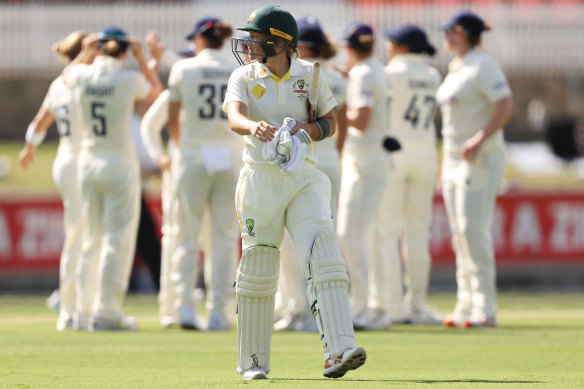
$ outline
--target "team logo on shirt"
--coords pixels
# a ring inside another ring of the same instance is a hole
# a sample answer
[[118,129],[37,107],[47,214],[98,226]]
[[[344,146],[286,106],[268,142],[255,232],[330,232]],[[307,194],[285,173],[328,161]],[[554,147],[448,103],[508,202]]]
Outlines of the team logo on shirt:
[[248,232],[249,235],[253,237],[256,234],[253,232],[254,226],[254,220],[252,219],[247,219],[246,221],[246,225]]
[[292,86],[292,90],[296,97],[297,97],[301,100],[306,100],[308,96],[308,89],[311,85],[307,83],[307,81],[303,79],[300,79],[293,82]]

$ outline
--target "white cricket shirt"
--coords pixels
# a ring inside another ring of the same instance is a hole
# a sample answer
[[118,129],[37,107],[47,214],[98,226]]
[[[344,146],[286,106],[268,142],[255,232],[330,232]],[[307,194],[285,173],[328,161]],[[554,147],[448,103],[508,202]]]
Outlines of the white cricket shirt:
[[136,100],[141,100],[148,96],[151,87],[146,78],[137,71],[122,69],[121,63],[118,59],[107,56],[98,56],[92,65],[75,65],[67,76],[67,84],[73,88],[75,99],[79,105],[82,131],[82,140],[81,147],[93,153],[108,153],[114,151],[133,149],[133,145],[130,133],[130,125]]
[[[494,112],[496,101],[511,95],[511,91],[506,78],[503,72],[491,57],[481,50],[475,48],[467,53],[461,58],[454,58],[449,65],[449,71],[437,93],[437,100],[440,105],[442,114],[442,133],[444,140],[444,150],[448,152],[456,152],[467,140],[473,136],[485,126]],[[490,149],[492,144],[503,142],[503,131],[498,131],[489,138],[484,146],[486,150]]]
[[403,54],[393,57],[385,68],[386,82],[388,93],[387,107],[389,130],[390,134],[403,143],[413,142],[434,145],[436,138],[434,120],[436,105],[435,95],[441,81],[441,77],[438,71],[424,63],[422,54]]
[[[313,68],[311,63],[304,60],[292,58],[289,72],[280,79],[271,73],[267,66],[259,62],[255,62],[236,69],[231,76],[223,106],[224,111],[230,102],[239,101],[247,106],[247,117],[254,121],[265,121],[273,126],[280,127],[285,117],[290,117],[300,122],[308,122],[308,96],[312,88]],[[261,155],[264,143],[251,135],[245,135],[244,139],[245,147],[243,154],[243,162],[248,163],[269,164]],[[335,107],[337,103],[324,77],[319,77],[319,92],[317,106],[317,117],[324,115]],[[316,157],[312,147],[308,147],[307,159],[316,163]]]
[[382,139],[388,134],[386,125],[387,115],[386,101],[387,95],[385,83],[383,66],[373,58],[369,57],[352,67],[349,73],[349,81],[347,93],[347,109],[355,109],[366,107],[371,108],[371,117],[367,128],[363,132],[351,126],[348,127],[346,140],[343,148],[349,151],[360,149],[381,149]]
[[180,60],[172,67],[169,78],[170,101],[181,102],[184,119],[180,141],[181,146],[198,146],[202,145],[220,147],[230,147],[241,149],[241,138],[231,131],[227,121],[227,114],[221,109],[231,74],[238,65],[224,56],[221,51],[212,49],[203,49],[196,57]]
[[51,83],[42,105],[50,112],[54,115],[58,131],[60,136],[59,151],[63,150],[67,150],[73,153],[77,153],[80,146],[80,128],[78,108],[74,103],[72,90],[64,83],[63,79],[60,75]]

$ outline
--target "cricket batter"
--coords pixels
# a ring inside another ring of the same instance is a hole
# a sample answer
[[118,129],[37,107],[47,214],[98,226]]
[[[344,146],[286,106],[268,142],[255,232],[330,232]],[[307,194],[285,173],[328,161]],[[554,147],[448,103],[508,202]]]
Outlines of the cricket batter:
[[[288,233],[286,233],[281,248],[281,271],[276,299],[276,306],[281,313],[282,319],[276,322],[274,326],[275,330],[317,331],[317,327],[309,308],[306,296],[306,281],[299,264],[296,251]],[[341,175],[340,162],[340,149],[342,141],[346,133],[346,127],[344,123],[347,81],[340,73],[327,65],[321,67],[321,75],[325,78],[338,105],[335,109],[336,121],[335,137],[330,137],[314,144],[318,161],[317,168],[325,173],[331,182],[331,208],[334,224],[336,226],[338,202]],[[311,15],[297,20],[299,41],[298,46],[299,58],[312,63],[319,59],[322,64],[336,55],[336,48],[327,37],[317,19]]]
[[[26,135],[26,144],[19,156],[22,165],[25,170],[34,159],[36,149],[42,142],[50,125],[55,121],[60,137],[58,151],[52,169],[53,178],[61,197],[63,205],[63,215],[65,238],[60,260],[59,281],[60,302],[59,309],[59,315],[56,326],[58,331],[73,328],[73,318],[75,313],[76,297],[76,270],[82,242],[82,233],[78,220],[80,209],[80,195],[76,184],[77,170],[77,159],[79,151],[80,135],[80,125],[76,106],[73,101],[73,95],[70,88],[65,85],[60,75],[51,84],[41,107],[39,111],[29,126]],[[69,63],[80,53],[83,39],[87,36],[86,32],[77,31],[70,34],[63,40],[53,45],[53,52]]]
[[[240,168],[241,139],[230,130],[225,113],[221,108],[230,75],[237,66],[235,62],[224,57],[220,50],[225,39],[232,35],[232,27],[216,18],[208,17],[198,21],[186,39],[195,41],[195,57],[179,61],[172,67],[169,79],[170,96],[168,129],[170,137],[177,146],[172,156],[171,186],[179,208],[177,246],[172,259],[176,272],[171,276],[178,296],[177,306],[181,328],[189,329],[200,328],[193,295],[195,269],[199,251],[198,240],[205,207],[209,205],[211,221],[211,250],[207,254],[206,264],[211,267],[209,285],[208,307],[209,311],[209,330],[227,330],[230,325],[226,310],[233,292],[233,282],[237,265],[238,232],[233,197]],[[181,110],[184,114],[183,126],[179,123]]]
[[[440,72],[424,63],[424,55],[433,56],[436,50],[428,41],[425,32],[415,25],[406,24],[384,32],[390,60],[385,69],[388,97],[388,120],[391,136],[396,137],[403,148],[392,154],[396,168],[390,172],[389,180],[375,226],[374,240],[371,273],[371,299],[379,306],[384,307],[393,323],[403,322],[415,324],[442,324],[442,317],[427,306],[426,301],[431,265],[429,246],[433,199],[437,168],[436,136],[434,121],[436,106],[435,95],[441,80]],[[404,283],[406,287],[405,297],[403,289]],[[402,258],[403,262],[403,280],[402,275]]]
[[[232,130],[244,136],[245,147],[243,155],[244,166],[241,171],[236,193],[236,205],[243,243],[243,253],[237,273],[236,292],[238,307],[238,359],[237,370],[245,380],[266,379],[270,369],[270,353],[274,316],[274,298],[278,283],[280,246],[285,227],[293,239],[307,279],[311,307],[318,325],[323,344],[325,365],[323,376],[337,378],[364,364],[366,357],[365,349],[356,346],[347,295],[348,278],[333,228],[330,206],[330,182],[324,173],[317,169],[312,142],[325,140],[335,132],[335,120],[333,109],[337,104],[324,78],[313,86],[314,67],[308,62],[295,58],[298,41],[297,23],[290,13],[278,6],[263,6],[252,12],[246,24],[237,28],[250,33],[249,39],[232,38],[233,52],[243,66],[234,71],[230,79],[224,104]],[[309,94],[318,90],[316,122],[307,123],[309,116],[308,106]]]
[[344,144],[342,158],[342,174],[339,207],[338,233],[343,253],[346,257],[351,283],[351,306],[355,328],[364,330],[383,329],[390,327],[390,320],[381,307],[371,305],[369,299],[369,285],[370,251],[367,237],[375,216],[378,212],[391,167],[389,154],[382,148],[382,142],[387,133],[386,124],[386,92],[383,65],[373,58],[374,32],[371,26],[360,23],[353,23],[346,28],[344,37],[349,69],[349,82],[347,94],[347,136]]
[[502,180],[505,166],[505,153],[502,127],[509,121],[513,108],[511,91],[504,73],[492,58],[479,48],[482,32],[491,29],[480,17],[468,10],[456,14],[444,25],[446,50],[456,56],[449,64],[448,73],[437,93],[437,100],[441,107],[443,123],[442,131],[443,139],[442,187],[445,205],[453,238],[453,246],[456,254],[457,302],[454,312],[446,317],[443,323],[447,326],[480,327],[496,327],[496,289],[495,262],[491,228],[497,190]]
[[[125,32],[117,28],[105,28],[97,36],[90,36],[84,40],[84,50],[73,63],[79,63],[65,70],[63,75],[66,84],[72,88],[75,100],[79,104],[82,138],[78,166],[78,181],[81,193],[83,230],[85,234],[78,271],[78,327],[82,330],[87,324],[90,331],[109,330],[134,330],[138,327],[135,319],[123,316],[122,305],[127,290],[131,267],[133,262],[139,213],[140,180],[138,162],[130,133],[130,123],[134,110],[135,101],[153,101],[162,90],[159,78],[148,69],[140,43],[129,39]],[[141,73],[121,68],[127,57],[127,48],[130,48],[140,67]],[[88,65],[97,48],[99,53],[92,65]]]

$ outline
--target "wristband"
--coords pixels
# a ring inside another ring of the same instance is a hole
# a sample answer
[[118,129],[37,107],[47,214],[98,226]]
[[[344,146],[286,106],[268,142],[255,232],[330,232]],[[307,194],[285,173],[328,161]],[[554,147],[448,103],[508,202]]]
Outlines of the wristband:
[[43,141],[46,135],[46,131],[44,132],[39,133],[35,131],[37,126],[31,123],[28,127],[27,130],[25,137],[25,141],[30,144],[36,147],[40,145]]
[[332,128],[331,124],[329,120],[325,118],[320,118],[315,122],[319,128],[320,132],[320,135],[317,141],[320,141],[324,139],[328,138],[331,132]]

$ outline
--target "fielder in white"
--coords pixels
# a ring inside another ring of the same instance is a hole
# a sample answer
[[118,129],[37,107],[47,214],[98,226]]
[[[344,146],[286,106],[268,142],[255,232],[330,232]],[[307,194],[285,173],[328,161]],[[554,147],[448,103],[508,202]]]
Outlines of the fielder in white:
[[343,253],[346,259],[351,283],[350,295],[353,320],[356,329],[383,329],[389,327],[390,321],[382,306],[376,306],[369,299],[369,289],[370,250],[367,237],[376,215],[380,209],[380,205],[391,167],[389,154],[382,148],[382,142],[387,133],[386,126],[386,91],[383,66],[373,58],[374,32],[371,26],[359,23],[353,23],[347,27],[344,37],[349,69],[349,83],[347,93],[347,136],[343,147],[341,187],[339,201],[338,233]]
[[[34,159],[36,149],[42,142],[50,125],[55,121],[60,137],[58,151],[52,169],[53,178],[61,197],[63,204],[63,216],[65,239],[60,259],[59,280],[59,290],[60,294],[59,315],[56,327],[60,331],[73,328],[73,320],[76,302],[76,270],[82,242],[82,233],[78,219],[80,211],[80,195],[76,184],[77,170],[77,160],[79,151],[80,135],[80,128],[77,107],[74,103],[71,89],[64,84],[63,79],[60,75],[51,84],[39,111],[29,126],[26,135],[26,143],[19,155],[20,162],[25,170]],[[82,40],[87,36],[86,32],[77,31],[70,34],[63,40],[53,45],[53,52],[65,61],[70,62],[80,53],[82,46]]]
[[[226,59],[220,50],[225,39],[232,35],[231,25],[209,16],[198,21],[187,38],[195,41],[195,57],[179,61],[172,67],[169,79],[170,98],[168,127],[170,136],[177,146],[173,154],[171,171],[172,189],[177,200],[179,209],[177,246],[172,259],[176,267],[176,273],[171,276],[178,295],[179,324],[186,329],[200,328],[196,312],[193,294],[195,268],[199,252],[198,240],[205,206],[209,205],[212,228],[210,252],[206,253],[206,265],[211,267],[207,305],[209,312],[209,330],[227,330],[230,325],[226,309],[233,292],[233,281],[237,264],[238,233],[233,197],[240,168],[241,139],[230,130],[225,112],[221,109],[230,75],[237,65],[232,59]],[[184,121],[181,127],[179,117],[181,110],[185,112]]]
[[[310,312],[306,295],[306,280],[298,262],[297,254],[290,237],[286,231],[281,247],[281,271],[276,298],[276,311],[283,317],[273,325],[275,330],[318,331],[316,324]],[[336,223],[341,174],[340,169],[339,134],[345,134],[347,128],[339,124],[339,113],[344,117],[347,81],[339,72],[328,66],[321,66],[321,76],[325,78],[338,104],[335,110],[337,121],[335,135],[314,144],[318,161],[317,168],[325,173],[331,182],[331,209],[335,227]],[[315,17],[305,17],[297,20],[299,40],[298,45],[298,53],[300,58],[312,63],[318,60],[323,63],[336,55],[336,48],[329,40],[318,21]]]
[[[318,325],[323,345],[326,377],[340,377],[364,364],[366,357],[365,349],[356,346],[348,302],[348,278],[333,228],[330,206],[330,180],[317,168],[312,141],[325,139],[334,133],[335,121],[333,110],[336,102],[324,78],[313,86],[314,69],[311,63],[295,58],[298,36],[297,22],[289,12],[275,5],[257,8],[251,15],[246,24],[238,29],[249,32],[249,39],[232,38],[233,52],[243,66],[232,73],[224,104],[232,130],[244,136],[245,147],[243,155],[244,166],[241,171],[236,193],[236,204],[243,242],[243,253],[237,273],[236,292],[238,307],[238,359],[237,370],[245,380],[266,378],[270,368],[270,354],[274,315],[274,304],[279,272],[279,248],[286,228],[294,241],[308,285],[311,307]],[[317,120],[308,124],[308,95],[317,92]]]
[[[437,168],[436,135],[434,121],[436,106],[435,94],[442,79],[438,71],[424,63],[424,54],[434,55],[435,49],[428,41],[425,32],[415,25],[407,24],[384,32],[388,39],[387,46],[390,60],[385,70],[388,93],[388,122],[391,135],[399,140],[402,149],[392,154],[396,169],[389,174],[389,180],[375,226],[372,248],[374,254],[371,259],[370,294],[375,304],[386,308],[392,323],[402,322],[416,324],[442,324],[442,317],[427,306],[426,301],[431,265],[429,246],[433,199]],[[406,288],[405,296],[403,288],[404,283]]]
[[[134,257],[135,243],[139,213],[140,180],[138,163],[130,132],[130,123],[134,110],[135,100],[153,101],[161,91],[159,78],[149,71],[139,42],[129,40],[125,32],[116,28],[106,28],[97,35],[86,38],[82,52],[73,63],[78,63],[66,69],[63,75],[66,84],[72,88],[75,100],[79,105],[82,136],[78,167],[78,181],[82,198],[81,220],[84,224],[84,241],[78,270],[77,327],[94,331],[107,329],[116,330],[135,330],[137,326],[136,319],[125,317],[122,312],[122,306],[127,290],[130,272]],[[137,60],[142,74],[122,68],[129,46]],[[97,49],[99,54],[90,66],[89,64]]]
[[448,73],[437,93],[437,99],[442,112],[443,125],[442,129],[443,141],[442,184],[444,200],[453,237],[453,246],[456,254],[457,302],[454,312],[444,319],[445,326],[482,327],[496,327],[496,285],[495,262],[491,228],[497,190],[502,180],[505,166],[505,153],[502,127],[508,122],[513,109],[511,91],[504,74],[492,58],[479,48],[482,32],[491,29],[478,15],[464,10],[454,15],[450,21],[442,26],[445,31],[445,44],[447,51],[455,55],[449,66]]

